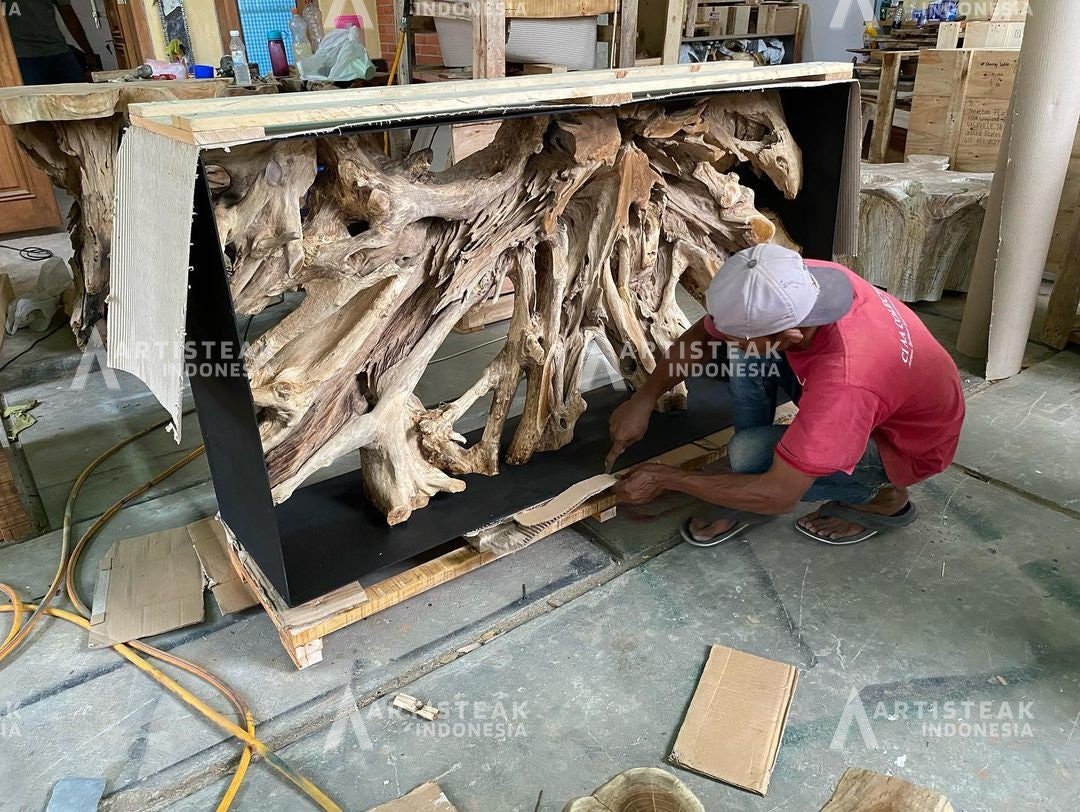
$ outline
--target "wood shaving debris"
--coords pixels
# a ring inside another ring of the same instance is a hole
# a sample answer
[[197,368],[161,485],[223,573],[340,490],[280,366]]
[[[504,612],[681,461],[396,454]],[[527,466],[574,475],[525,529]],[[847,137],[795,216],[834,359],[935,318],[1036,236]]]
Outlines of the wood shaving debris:
[[395,696],[392,706],[402,709],[428,721],[432,721],[438,718],[439,713],[439,709],[433,706],[427,704],[422,700],[407,694],[400,693]]

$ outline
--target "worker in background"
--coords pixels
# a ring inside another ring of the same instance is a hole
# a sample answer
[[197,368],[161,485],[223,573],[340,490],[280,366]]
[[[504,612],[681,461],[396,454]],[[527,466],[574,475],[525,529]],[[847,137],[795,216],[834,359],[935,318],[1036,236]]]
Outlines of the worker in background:
[[84,55],[91,70],[100,69],[101,64],[88,39],[85,31],[69,0],[9,0],[5,5],[7,22],[24,85],[82,82],[86,81],[83,69],[61,31],[56,16],[57,11],[75,42]]
[[[732,473],[689,472],[659,464],[646,464],[630,471],[615,488],[622,502],[641,504],[669,491],[683,492],[718,507],[711,514],[687,521],[682,533],[690,543],[704,547],[718,544],[771,517],[792,511],[800,500],[827,504],[795,522],[799,532],[828,544],[852,544],[916,521],[916,510],[907,489],[947,468],[956,452],[965,406],[958,371],[949,355],[908,307],[840,265],[810,260],[780,246],[765,243],[732,255],[712,280],[705,296],[707,315],[676,341],[643,387],[613,413],[609,424],[613,444],[607,465],[644,435],[658,398],[694,372],[694,362],[727,347],[735,432],[727,448]],[[772,425],[780,389],[798,404],[798,414],[789,426]]]

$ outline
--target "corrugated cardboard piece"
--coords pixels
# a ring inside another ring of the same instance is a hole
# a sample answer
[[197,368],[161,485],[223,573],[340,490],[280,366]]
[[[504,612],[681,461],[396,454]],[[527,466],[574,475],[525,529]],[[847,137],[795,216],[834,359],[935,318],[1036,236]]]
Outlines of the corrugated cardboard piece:
[[186,526],[116,542],[101,561],[97,586],[95,590],[89,640],[90,648],[99,648],[153,635],[203,621],[204,614],[202,572]]
[[719,645],[714,644],[670,756],[671,763],[764,796],[774,767],[798,676],[798,670],[793,666],[762,658]]
[[187,529],[201,565],[204,577],[213,594],[222,614],[234,613],[256,605],[258,601],[246,584],[242,581],[229,560],[226,551],[227,540],[224,527],[217,518],[212,517],[188,524]]

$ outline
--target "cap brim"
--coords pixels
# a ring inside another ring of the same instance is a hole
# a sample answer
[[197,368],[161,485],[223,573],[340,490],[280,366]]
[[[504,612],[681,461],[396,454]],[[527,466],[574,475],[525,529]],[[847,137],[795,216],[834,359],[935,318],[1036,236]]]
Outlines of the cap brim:
[[854,298],[854,289],[849,279],[841,270],[826,266],[812,267],[808,266],[808,270],[818,283],[820,290],[816,303],[808,315],[800,321],[800,326],[821,326],[837,322],[850,311]]

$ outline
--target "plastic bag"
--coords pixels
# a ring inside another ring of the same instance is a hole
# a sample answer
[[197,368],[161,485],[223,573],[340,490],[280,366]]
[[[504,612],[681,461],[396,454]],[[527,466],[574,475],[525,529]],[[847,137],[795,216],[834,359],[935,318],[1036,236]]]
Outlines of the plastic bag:
[[60,306],[65,292],[73,285],[71,273],[67,266],[61,259],[54,257],[45,261],[41,268],[34,290],[18,298],[11,302],[5,315],[5,328],[9,336],[21,327],[28,326],[32,331],[41,332],[47,329]]
[[347,29],[333,31],[325,35],[315,54],[299,59],[299,70],[301,77],[306,80],[340,81],[344,82],[359,79],[369,80],[375,73],[375,69],[360,38],[360,29],[354,26]]

